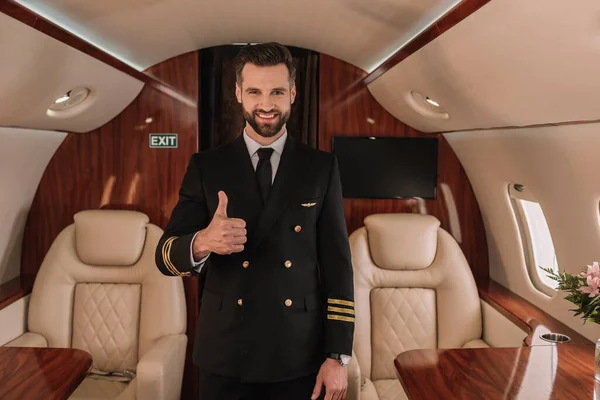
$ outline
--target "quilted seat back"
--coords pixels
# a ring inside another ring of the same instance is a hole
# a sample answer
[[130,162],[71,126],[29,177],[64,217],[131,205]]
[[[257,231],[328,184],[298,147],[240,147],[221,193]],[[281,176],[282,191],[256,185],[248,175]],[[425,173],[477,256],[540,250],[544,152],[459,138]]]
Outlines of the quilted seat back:
[[155,266],[154,253],[162,231],[159,227],[150,224],[147,215],[138,212],[115,210],[91,210],[80,212],[74,216],[74,223],[63,230],[54,241],[39,270],[30,299],[28,325],[30,331],[41,334],[47,339],[49,347],[72,347],[88,351],[93,356],[93,367],[102,371],[110,372],[136,369],[138,361],[159,337],[186,332],[186,310],[182,279],[162,275]]
[[470,268],[458,244],[445,230],[441,229],[439,220],[430,215],[408,214],[373,214],[364,219],[365,226],[349,235],[354,270],[356,319],[354,349],[363,376],[373,380],[396,379],[393,361],[399,353],[413,349],[432,348],[461,348],[466,342],[481,338],[482,324],[479,296]]

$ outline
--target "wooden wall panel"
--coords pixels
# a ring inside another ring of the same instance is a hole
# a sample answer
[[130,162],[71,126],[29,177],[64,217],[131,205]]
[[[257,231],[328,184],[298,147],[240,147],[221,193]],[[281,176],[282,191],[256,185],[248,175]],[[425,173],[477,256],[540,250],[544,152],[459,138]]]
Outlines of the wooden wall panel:
[[[42,178],[30,210],[24,236],[22,258],[22,278],[30,288],[43,259],[54,239],[64,228],[73,222],[73,215],[80,210],[106,208],[138,210],[147,214],[151,222],[165,229],[170,214],[178,199],[178,192],[190,157],[198,149],[198,109],[147,84],[140,94],[123,112],[101,128],[84,134],[69,134],[51,160]],[[164,78],[185,89],[189,95],[196,94],[197,74],[188,71],[198,71],[197,53],[193,52],[166,61],[156,68]],[[194,399],[197,371],[190,360],[198,311],[198,278],[185,278],[184,282],[188,316],[188,356],[184,380],[184,390]],[[149,135],[153,133],[179,133],[178,149],[149,149]],[[146,118],[152,118],[152,122],[146,123]]]
[[451,229],[451,218],[444,193],[440,190],[442,183],[449,188],[455,205],[460,227],[461,247],[477,278],[486,278],[489,274],[486,236],[480,211],[469,181],[457,157],[443,136],[422,133],[406,125],[387,112],[371,95],[363,80],[367,72],[328,55],[320,55],[320,75],[319,148],[331,152],[333,136],[414,136],[437,137],[439,141],[438,170],[438,199],[419,202],[413,199],[404,200],[358,199],[345,199],[346,220],[349,233],[363,226],[363,220],[368,215],[376,213],[386,213],[423,212],[436,216],[444,229],[456,234],[457,229]]
[[167,62],[163,62],[149,68],[143,72],[150,75],[159,81],[170,86],[176,90],[194,100],[198,103],[198,95],[199,51],[194,51],[172,58]]

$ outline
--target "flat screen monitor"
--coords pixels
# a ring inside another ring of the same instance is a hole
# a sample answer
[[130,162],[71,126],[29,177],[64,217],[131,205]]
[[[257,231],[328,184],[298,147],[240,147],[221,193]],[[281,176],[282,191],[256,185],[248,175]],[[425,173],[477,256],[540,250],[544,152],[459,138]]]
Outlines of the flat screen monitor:
[[343,194],[344,198],[412,198],[435,199],[437,186],[438,138],[390,137],[347,137],[335,136],[333,140],[333,153],[338,157]]

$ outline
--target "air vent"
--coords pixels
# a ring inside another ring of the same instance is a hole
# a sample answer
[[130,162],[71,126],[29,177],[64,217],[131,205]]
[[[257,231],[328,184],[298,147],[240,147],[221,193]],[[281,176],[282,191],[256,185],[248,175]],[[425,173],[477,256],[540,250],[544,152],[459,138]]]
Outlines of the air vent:
[[415,91],[411,91],[405,96],[405,100],[412,109],[424,117],[429,119],[442,120],[446,120],[450,118],[449,114],[445,110],[437,101],[427,96],[425,96]]

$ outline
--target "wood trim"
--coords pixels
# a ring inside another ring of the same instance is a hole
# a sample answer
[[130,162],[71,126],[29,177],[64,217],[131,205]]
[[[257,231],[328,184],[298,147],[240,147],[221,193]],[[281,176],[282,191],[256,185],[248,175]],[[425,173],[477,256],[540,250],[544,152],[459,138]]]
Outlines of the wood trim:
[[3,362],[0,366],[0,397],[4,400],[37,399],[67,399],[77,388],[85,378],[92,365],[92,356],[83,350],[67,348],[38,348],[0,347],[0,358]]
[[165,94],[193,107],[197,106],[195,99],[180,92],[166,83],[146,73],[139,71],[125,63],[108,54],[89,43],[67,31],[12,0],[0,0],[0,12],[21,22],[55,39],[127,74],[149,85]]
[[[412,399],[431,398],[453,398],[457,392],[467,398],[481,398],[481,393],[485,393],[485,399],[497,399],[514,398],[525,393],[552,393],[552,398],[577,399],[590,398],[594,391],[594,344],[589,340],[524,299],[492,280],[479,280],[478,285],[480,297],[512,321],[530,333],[523,343],[525,347],[493,348],[423,349],[406,351],[398,355],[394,362],[398,377],[408,397]],[[539,333],[554,332],[566,334],[572,339],[570,343],[553,345],[540,339]],[[533,380],[527,371],[536,370],[536,376]],[[554,364],[552,370],[548,363],[551,358]],[[539,379],[543,377],[550,378],[549,373],[553,374],[551,379]]]
[[31,292],[31,287],[26,287],[26,285],[22,285],[21,278],[17,277],[9,281],[0,285],[0,310],[5,308],[27,295]]
[[564,324],[534,305],[493,280],[481,280],[477,282],[480,297],[510,320],[529,333],[524,340],[524,346],[541,345],[550,344],[542,339],[538,335],[549,332],[561,333],[570,337],[571,341],[568,345],[574,345],[582,352],[594,351],[594,346],[593,342]]
[[509,348],[430,349],[410,350],[399,354],[394,361],[398,377],[409,399],[475,399],[498,400],[523,398],[532,399],[594,399],[594,356],[593,351],[583,355],[577,352],[575,346],[570,344],[561,344],[556,346],[540,346]]
[[364,83],[368,85],[398,64],[463,20],[489,2],[491,0],[463,0],[436,21],[388,59],[364,78]]

